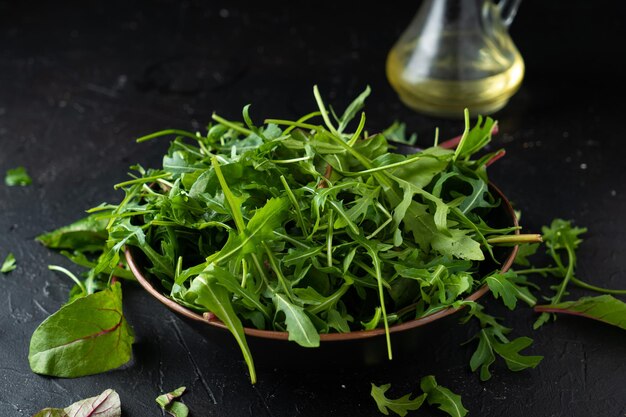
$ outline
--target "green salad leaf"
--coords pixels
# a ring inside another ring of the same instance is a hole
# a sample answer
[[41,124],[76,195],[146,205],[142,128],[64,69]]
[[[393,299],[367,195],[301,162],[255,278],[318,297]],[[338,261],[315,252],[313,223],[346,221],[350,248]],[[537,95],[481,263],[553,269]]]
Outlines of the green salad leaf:
[[117,417],[121,417],[121,405],[120,398],[116,391],[111,389],[107,389],[99,395],[79,401],[65,408],[47,408],[40,411],[31,417]]
[[182,396],[186,389],[186,387],[182,386],[168,393],[163,394],[159,396],[155,400],[163,410],[174,417],[187,417],[189,413],[188,407],[183,403],[176,400]]
[[15,257],[13,253],[9,253],[4,260],[1,266],[0,267],[0,272],[5,274],[12,271],[16,269],[16,261]]
[[536,311],[544,313],[559,313],[585,317],[616,326],[622,329],[626,330],[626,303],[607,294],[594,297],[584,297],[574,301],[563,302],[556,304],[542,305],[535,308]]
[[131,346],[134,340],[133,332],[127,323],[122,310],[122,292],[120,283],[115,283],[108,289],[79,298],[63,307],[40,324],[33,334],[31,339],[28,360],[34,373],[71,378],[99,373],[114,369],[128,362],[132,355]]
[[426,394],[422,394],[411,399],[412,394],[408,394],[396,399],[391,399],[386,396],[386,392],[391,388],[391,384],[385,384],[379,387],[372,383],[371,386],[371,395],[377,405],[380,412],[385,415],[389,415],[389,410],[402,417],[407,415],[408,411],[419,409],[426,398]]
[[27,186],[32,184],[32,180],[24,167],[21,166],[13,169],[9,169],[6,173],[5,180],[5,184],[8,186]]

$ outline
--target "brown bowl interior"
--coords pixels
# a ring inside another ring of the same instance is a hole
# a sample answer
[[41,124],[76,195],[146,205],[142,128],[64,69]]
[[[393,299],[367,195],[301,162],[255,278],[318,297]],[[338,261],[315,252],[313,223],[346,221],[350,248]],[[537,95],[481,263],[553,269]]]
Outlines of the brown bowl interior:
[[[226,326],[218,320],[197,313],[179,304],[165,296],[151,281],[143,272],[134,257],[131,249],[127,248],[125,254],[128,265],[142,287],[149,293],[172,311],[194,322],[203,324],[212,327],[227,330]],[[390,326],[389,330],[392,334],[423,326],[454,314],[462,308],[454,308],[450,307],[420,318]],[[332,333],[320,335],[320,342],[343,341],[365,339],[385,335],[385,328],[376,328],[378,329],[354,331],[347,333]],[[244,331],[247,336],[265,339],[288,341],[288,332],[265,330],[246,327]],[[509,201],[501,191],[490,182],[491,191],[501,199],[501,207],[508,223],[518,227],[517,218]],[[511,266],[517,253],[518,247],[514,245],[502,258],[504,260],[500,269],[505,273]],[[484,285],[464,300],[475,301],[482,297],[489,289]],[[519,230],[515,230],[515,234],[519,234]]]

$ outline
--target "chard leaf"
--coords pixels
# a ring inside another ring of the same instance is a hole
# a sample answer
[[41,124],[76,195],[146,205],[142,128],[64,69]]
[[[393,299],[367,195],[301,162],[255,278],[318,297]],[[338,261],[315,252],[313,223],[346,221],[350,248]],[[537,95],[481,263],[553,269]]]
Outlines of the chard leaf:
[[85,399],[75,403],[63,409],[57,408],[46,408],[37,413],[32,417],[117,417],[121,417],[121,404],[119,396],[115,390],[107,389],[98,396]]
[[564,302],[556,304],[542,305],[535,307],[535,311],[554,313],[570,314],[589,318],[613,325],[626,330],[626,304],[610,295],[602,295],[594,297],[584,297],[575,301]]
[[447,388],[437,384],[435,377],[431,375],[421,378],[420,387],[425,393],[429,405],[437,405],[439,409],[446,413],[452,417],[464,417],[468,412],[468,410],[464,408],[460,396],[454,393]]
[[181,397],[185,391],[187,387],[182,386],[168,393],[160,395],[155,400],[164,411],[175,417],[187,417],[189,412],[188,407],[180,401],[176,401],[176,399]]
[[103,212],[98,212],[81,219],[69,225],[62,227],[51,232],[40,235],[35,239],[47,247],[54,249],[69,249],[81,252],[93,252],[103,250],[108,237],[106,227],[109,220],[103,216]]
[[256,374],[253,359],[245,337],[243,326],[236,314],[231,303],[231,295],[225,288],[218,284],[218,281],[211,274],[211,268],[204,273],[200,275],[193,280],[187,296],[190,300],[204,307],[220,319],[234,336],[241,350],[249,369],[251,382],[256,384]]
[[32,180],[24,167],[21,166],[13,169],[9,169],[6,173],[5,180],[5,184],[8,186],[27,186],[32,184]]
[[485,259],[480,244],[467,235],[468,230],[456,229],[449,229],[450,237],[442,233],[438,233],[432,240],[432,247],[437,251],[443,255],[468,260],[474,260],[481,261]]
[[391,399],[386,396],[386,392],[391,388],[391,384],[385,384],[379,387],[372,383],[371,386],[371,395],[377,405],[380,412],[385,415],[389,415],[389,410],[402,417],[407,415],[408,411],[417,410],[421,407],[428,394],[423,394],[413,398],[411,398],[411,394],[408,394],[396,399]]
[[282,311],[285,315],[285,322],[289,336],[289,340],[295,342],[304,347],[318,347],[320,340],[319,335],[315,327],[305,312],[303,308],[293,304],[282,294],[273,292],[272,297],[277,311]]
[[532,307],[536,304],[536,299],[525,286],[519,285],[519,283],[524,282],[519,280],[515,272],[511,270],[504,273],[495,273],[485,278],[486,283],[496,299],[501,297],[504,304],[511,310],[515,309],[518,299],[523,301]]
[[16,269],[16,260],[13,254],[14,253],[9,253],[4,260],[0,268],[0,272],[5,274]]
[[115,283],[108,289],[76,299],[73,303],[67,304],[40,324],[33,334],[30,342],[29,361],[32,371],[39,374],[70,378],[101,373],[118,367],[128,362],[132,355],[131,346],[134,340],[133,332],[127,323],[122,311],[122,292],[120,283]]

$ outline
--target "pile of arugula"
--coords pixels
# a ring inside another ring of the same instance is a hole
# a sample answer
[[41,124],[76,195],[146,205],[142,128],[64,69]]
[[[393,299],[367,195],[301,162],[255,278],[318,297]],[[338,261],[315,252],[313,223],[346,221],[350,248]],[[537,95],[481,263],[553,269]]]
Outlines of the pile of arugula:
[[[355,132],[345,133],[349,123],[359,113],[369,92],[369,88],[351,103],[340,118],[326,108],[317,89],[313,90],[319,109],[294,121],[267,119],[262,127],[254,126],[247,105],[243,111],[244,124],[228,121],[215,114],[206,135],[170,129],[139,138],[139,142],[162,136],[175,135],[160,170],[134,166],[133,178],[115,186],[126,194],[119,204],[103,204],[90,210],[87,218],[38,238],[46,246],[62,250],[71,260],[90,269],[83,281],[65,269],[55,268],[76,281],[69,303],[43,323],[33,336],[29,357],[33,371],[50,375],[77,376],[112,369],[129,360],[133,336],[121,310],[121,288],[112,277],[133,279],[120,254],[125,246],[146,257],[146,270],[159,280],[170,298],[198,312],[211,312],[229,328],[239,344],[249,368],[251,380],[256,381],[253,360],[243,332],[244,326],[289,332],[289,339],[305,347],[318,347],[321,333],[382,328],[386,329],[389,358],[392,354],[388,326],[462,304],[465,297],[484,284],[527,298],[524,279],[512,280],[498,273],[492,245],[515,242],[514,227],[497,228],[489,224],[489,214],[500,202],[489,190],[486,167],[497,151],[472,159],[490,140],[495,121],[480,118],[472,129],[466,116],[466,128],[455,151],[434,146],[409,155],[396,154],[387,138],[402,139],[404,126],[398,124],[381,134],[369,135],[365,129],[365,113],[361,113]],[[101,349],[118,352],[106,364],[82,358]],[[476,273],[486,257],[492,261],[494,271],[485,277]],[[79,369],[59,356],[81,358]],[[50,339],[51,332],[60,326],[67,331]],[[91,318],[93,328],[79,320],[87,313]],[[64,349],[75,349],[74,355],[61,355]]]

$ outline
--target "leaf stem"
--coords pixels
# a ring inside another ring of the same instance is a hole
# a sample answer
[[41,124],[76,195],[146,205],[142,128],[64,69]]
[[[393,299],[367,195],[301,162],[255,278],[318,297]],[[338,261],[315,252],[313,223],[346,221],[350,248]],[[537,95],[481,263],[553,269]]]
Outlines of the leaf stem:
[[228,127],[236,131],[246,135],[252,135],[253,133],[252,131],[236,123],[229,121],[214,113],[213,115],[212,113],[212,119],[223,125]]
[[50,270],[60,272],[64,274],[74,281],[79,288],[80,288],[83,294],[87,295],[88,293],[87,289],[86,288],[82,282],[71,272],[65,268],[64,268],[60,266],[53,265],[49,265],[48,268]]
[[542,242],[542,234],[520,234],[518,235],[509,235],[490,237],[485,240],[490,244],[516,244],[535,243]]
[[147,135],[143,136],[135,140],[138,143],[144,142],[154,138],[172,135],[176,135],[190,138],[199,141],[199,136],[190,132],[182,130],[176,129],[166,129]]

